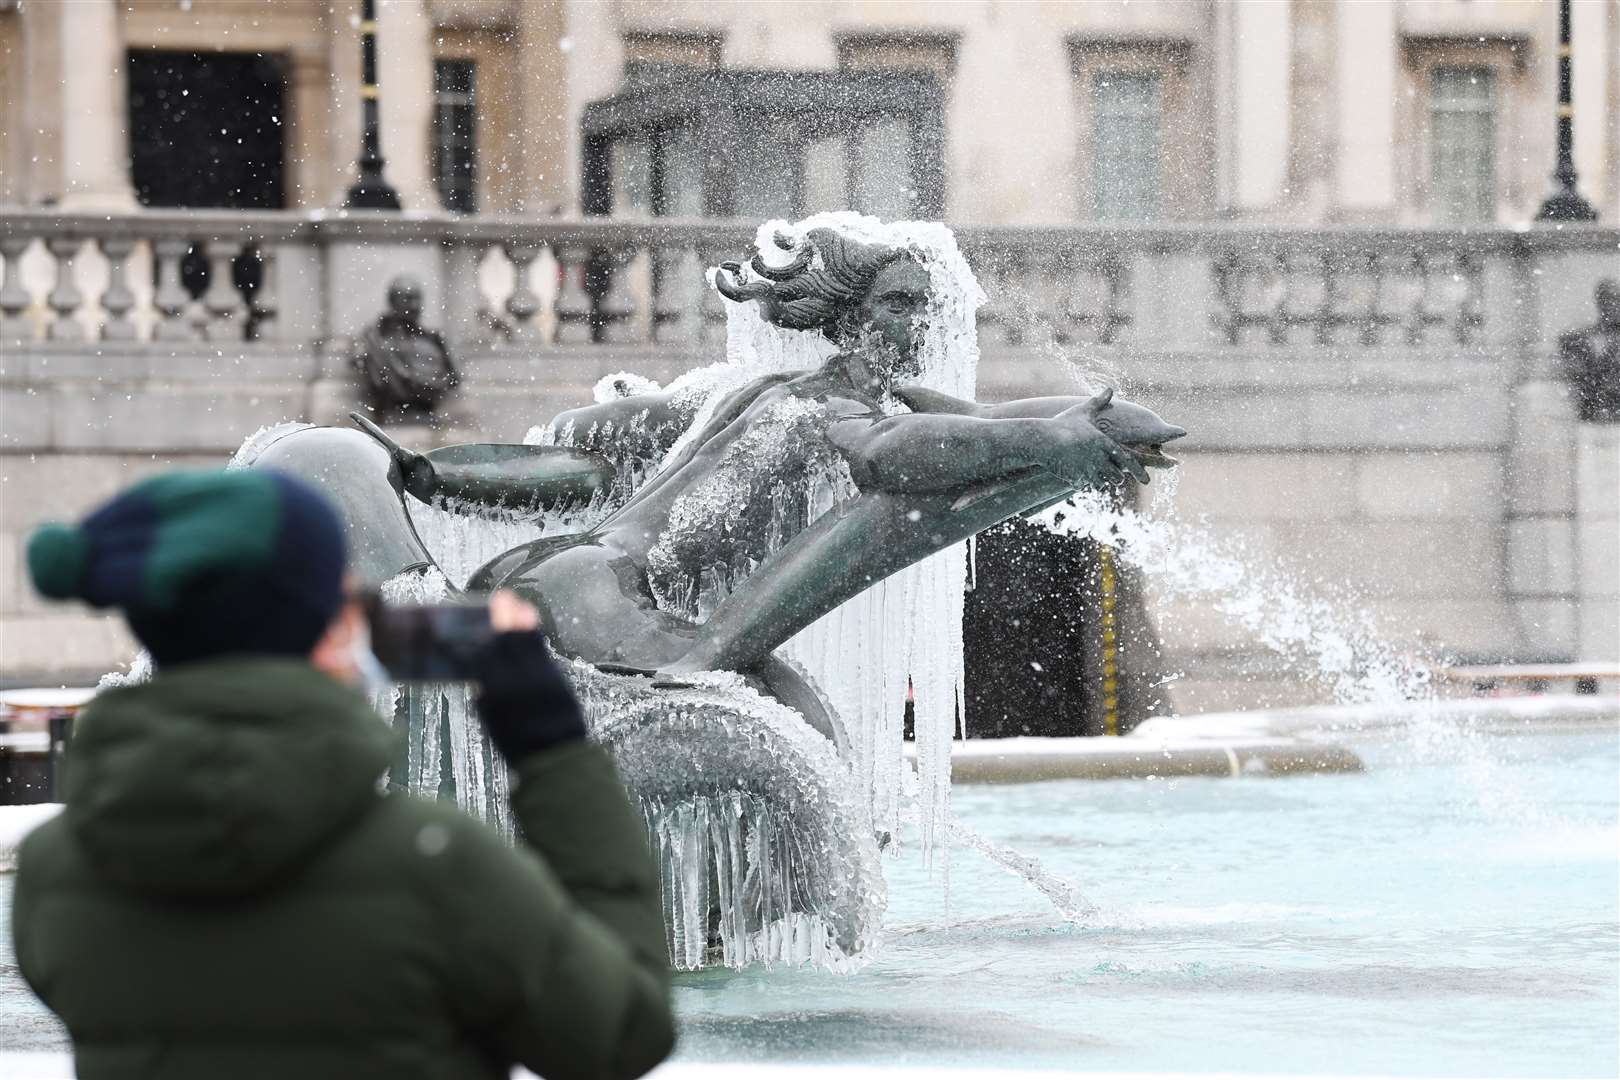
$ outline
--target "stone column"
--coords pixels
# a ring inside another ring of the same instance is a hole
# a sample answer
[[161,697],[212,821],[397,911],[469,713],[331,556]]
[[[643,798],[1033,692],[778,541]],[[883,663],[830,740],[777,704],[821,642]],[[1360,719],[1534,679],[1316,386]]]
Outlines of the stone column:
[[383,0],[378,6],[379,87],[384,175],[399,194],[403,209],[410,211],[436,211],[441,207],[431,179],[431,129],[433,105],[433,25],[428,5],[417,0]]
[[1233,116],[1229,134],[1233,159],[1228,205],[1241,212],[1270,209],[1283,200],[1288,171],[1290,141],[1292,41],[1292,10],[1289,4],[1238,3],[1229,8],[1231,23],[1231,85]]
[[1514,434],[1507,453],[1509,497],[1506,513],[1508,590],[1521,632],[1520,655],[1533,660],[1559,661],[1576,658],[1578,629],[1577,556],[1575,525],[1575,411],[1567,388],[1562,381],[1542,378],[1523,382],[1513,390]]
[[1337,102],[1336,204],[1341,216],[1352,219],[1389,220],[1396,214],[1394,141],[1397,92],[1397,59],[1398,49],[1397,6],[1393,0],[1336,0],[1335,48],[1338,83],[1335,94]]
[[[563,0],[535,0],[518,6],[517,83],[521,99],[516,118],[521,130],[522,174],[516,186],[514,211],[544,217],[559,208],[564,214],[578,211],[577,172],[569,163],[579,161],[578,111],[589,97],[570,98],[572,75],[567,66],[574,41],[569,34],[569,17]],[[586,19],[597,17],[589,10],[582,13]]]
[[289,116],[286,147],[288,158],[288,207],[300,209],[316,208],[328,205],[335,181],[331,161],[332,141],[328,133],[328,125],[332,124],[327,58],[322,52],[296,48],[291,51],[288,86]]
[[1608,168],[1615,157],[1614,141],[1620,138],[1620,102],[1616,102],[1611,88],[1620,85],[1620,58],[1615,54],[1615,22],[1620,13],[1612,4],[1574,3],[1571,8],[1573,55],[1574,154],[1580,191],[1598,211],[1600,219],[1612,224],[1620,213],[1620,191],[1613,186],[1619,179]]
[[1579,424],[1576,434],[1576,539],[1578,566],[1579,635],[1575,659],[1613,662],[1620,659],[1620,424]]
[[129,209],[135,204],[129,171],[129,140],[127,128],[127,84],[124,37],[115,0],[77,0],[55,6],[61,24],[62,76],[61,195],[64,209]]

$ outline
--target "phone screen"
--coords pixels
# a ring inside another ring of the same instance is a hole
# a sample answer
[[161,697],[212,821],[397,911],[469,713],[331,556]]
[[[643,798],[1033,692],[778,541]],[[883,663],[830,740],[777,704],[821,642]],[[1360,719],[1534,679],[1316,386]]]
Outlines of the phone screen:
[[373,653],[391,676],[401,681],[470,681],[473,677],[472,660],[493,634],[487,604],[421,605],[390,607],[371,602],[367,607]]

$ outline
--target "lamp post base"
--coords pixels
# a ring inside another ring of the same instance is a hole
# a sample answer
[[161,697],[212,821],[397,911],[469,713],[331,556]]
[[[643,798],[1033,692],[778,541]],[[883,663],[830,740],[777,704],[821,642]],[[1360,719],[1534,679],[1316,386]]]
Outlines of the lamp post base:
[[1575,222],[1585,222],[1596,221],[1598,217],[1596,210],[1573,188],[1566,188],[1551,196],[1544,202],[1536,216],[1536,221]]
[[400,210],[402,205],[396,191],[379,175],[373,175],[363,172],[357,182],[349,188],[344,207],[348,209]]

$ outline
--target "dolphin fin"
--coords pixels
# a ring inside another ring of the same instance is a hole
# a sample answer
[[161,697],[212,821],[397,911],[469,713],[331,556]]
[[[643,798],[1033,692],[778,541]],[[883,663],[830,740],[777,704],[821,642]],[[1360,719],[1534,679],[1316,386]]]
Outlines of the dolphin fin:
[[386,449],[398,468],[404,490],[424,502],[430,502],[436,493],[437,481],[436,471],[431,461],[422,455],[406,449],[398,444],[377,425],[358,412],[350,412],[349,416],[361,430],[375,440]]

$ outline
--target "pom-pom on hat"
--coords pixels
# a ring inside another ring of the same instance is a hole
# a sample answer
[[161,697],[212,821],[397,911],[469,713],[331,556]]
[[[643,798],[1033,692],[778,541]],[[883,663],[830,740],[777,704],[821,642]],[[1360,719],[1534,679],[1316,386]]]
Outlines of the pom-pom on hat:
[[291,477],[264,469],[224,472],[180,472],[154,477],[113,498],[76,526],[49,523],[35,531],[28,543],[27,563],[36,588],[47,597],[122,609],[134,632],[161,665],[231,653],[307,654],[342,604],[345,552],[340,521],[318,492]]

